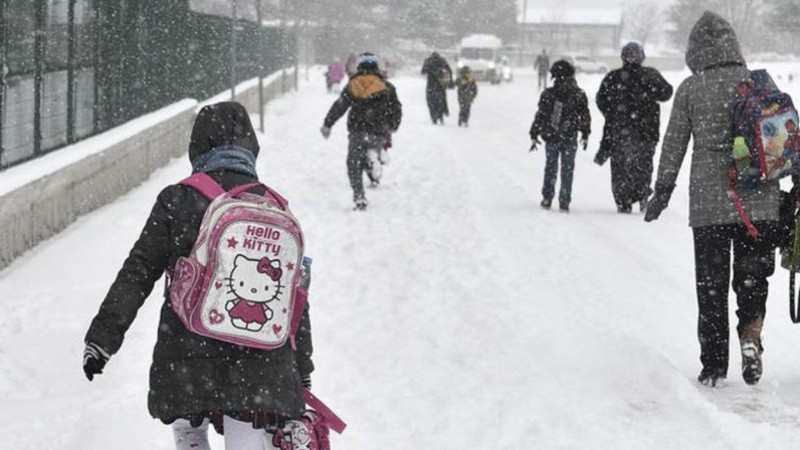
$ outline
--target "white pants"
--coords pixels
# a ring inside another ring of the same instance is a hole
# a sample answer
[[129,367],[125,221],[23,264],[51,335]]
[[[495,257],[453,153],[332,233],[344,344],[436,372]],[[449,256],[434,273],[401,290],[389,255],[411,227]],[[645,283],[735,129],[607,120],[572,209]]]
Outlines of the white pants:
[[[272,444],[272,435],[261,429],[254,429],[251,423],[235,420],[225,415],[223,419],[225,450],[278,450]],[[208,430],[209,422],[207,418],[199,427],[191,427],[189,420],[179,419],[172,424],[173,433],[177,450],[210,450],[208,438]]]

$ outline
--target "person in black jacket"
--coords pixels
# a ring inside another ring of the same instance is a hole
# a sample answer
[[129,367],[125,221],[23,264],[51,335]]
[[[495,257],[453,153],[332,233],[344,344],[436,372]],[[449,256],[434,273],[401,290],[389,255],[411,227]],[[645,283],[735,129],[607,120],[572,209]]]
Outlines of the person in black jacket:
[[446,89],[452,87],[453,81],[452,70],[446,60],[438,52],[433,52],[424,62],[421,71],[422,75],[427,75],[426,94],[426,99],[431,119],[434,124],[444,124],[443,120],[444,116],[449,116],[449,110],[447,100]]
[[561,211],[568,212],[571,199],[572,182],[577,145],[577,133],[581,133],[581,145],[586,150],[591,122],[586,94],[578,86],[574,77],[575,69],[568,61],[560,60],[553,64],[551,69],[554,85],[543,92],[540,98],[536,115],[530,130],[530,136],[533,142],[531,151],[536,150],[541,135],[545,142],[546,159],[541,206],[546,209],[550,209],[554,195],[559,158],[561,162],[561,185],[559,195],[559,206]]
[[[224,427],[227,446],[258,444],[265,438],[265,427],[300,417],[305,408],[302,387],[310,385],[310,376],[314,368],[311,358],[312,348],[308,310],[304,310],[301,326],[295,337],[297,351],[289,345],[269,351],[246,347],[201,336],[188,330],[164,298],[150,373],[148,404],[150,415],[173,427],[178,448],[208,448],[206,431],[210,421],[220,431]],[[166,272],[171,274],[178,258],[189,255],[197,238],[201,221],[210,202],[199,191],[181,184],[174,184],[161,191],[139,237],[109,290],[85,337],[84,370],[88,380],[101,373],[109,358],[119,350],[126,332],[157,281]],[[258,181],[255,164],[259,146],[246,109],[236,102],[225,102],[204,107],[199,113],[194,124],[189,145],[189,156],[194,172],[205,172],[227,190]],[[263,188],[253,188],[254,193],[263,193]]]
[[358,70],[351,78],[339,97],[333,104],[325,117],[321,132],[326,139],[330,136],[331,128],[339,118],[349,110],[347,125],[349,136],[349,142],[347,162],[349,180],[352,188],[356,210],[364,210],[367,206],[363,183],[363,172],[366,171],[374,187],[378,185],[381,173],[381,163],[378,157],[386,144],[388,135],[398,130],[402,117],[402,106],[397,96],[394,86],[386,80],[380,71],[377,57],[370,53],[364,53],[359,56]]
[[672,97],[673,88],[655,68],[641,66],[645,57],[643,48],[639,44],[632,42],[623,47],[621,55],[623,63],[622,68],[611,71],[604,77],[596,97],[596,102],[605,119],[604,132],[600,148],[594,161],[601,166],[610,156],[611,160],[612,191],[619,213],[631,213],[632,204],[639,202],[641,211],[645,209],[647,200],[652,192],[651,185],[655,150],[659,139],[660,107],[658,102],[668,101]]

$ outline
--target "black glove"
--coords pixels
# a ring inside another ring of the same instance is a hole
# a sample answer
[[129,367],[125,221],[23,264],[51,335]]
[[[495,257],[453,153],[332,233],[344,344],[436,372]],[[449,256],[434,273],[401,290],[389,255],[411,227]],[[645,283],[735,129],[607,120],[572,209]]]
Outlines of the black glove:
[[311,378],[310,374],[308,375],[306,375],[302,376],[302,383],[303,387],[309,390],[311,390],[312,383],[311,382]]
[[538,146],[540,143],[537,136],[537,138],[533,138],[533,140],[530,148],[529,151],[530,152],[536,151]]
[[582,136],[580,140],[581,144],[583,150],[586,151],[588,146],[588,136],[584,135],[585,136]]
[[800,176],[796,175],[792,175],[792,180],[793,184],[790,193],[795,202],[800,204]]
[[83,369],[88,380],[92,382],[94,375],[101,374],[103,369],[110,357],[109,353],[95,343],[90,342],[86,344],[83,359]]
[[667,208],[671,195],[675,187],[675,184],[669,185],[656,183],[655,190],[653,195],[647,203],[645,216],[644,219],[647,222],[657,220],[663,210]]

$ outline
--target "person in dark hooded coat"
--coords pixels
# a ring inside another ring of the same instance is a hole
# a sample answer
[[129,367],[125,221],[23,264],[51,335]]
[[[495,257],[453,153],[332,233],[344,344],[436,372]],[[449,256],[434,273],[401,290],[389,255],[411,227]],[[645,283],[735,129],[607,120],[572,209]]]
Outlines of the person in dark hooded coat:
[[561,184],[559,194],[559,209],[568,213],[570,204],[578,134],[580,134],[582,148],[586,150],[590,131],[591,119],[586,94],[579,88],[575,79],[575,69],[568,61],[560,60],[553,64],[551,71],[555,84],[543,92],[540,98],[537,112],[529,133],[532,141],[531,151],[536,150],[540,135],[545,141],[546,162],[543,182],[541,207],[550,209],[555,192],[555,187],[559,164],[561,159]]
[[[693,141],[689,182],[689,224],[693,231],[696,286],[698,309],[698,336],[702,368],[697,381],[708,386],[716,386],[727,377],[729,353],[729,324],[728,299],[731,265],[733,269],[732,285],[737,298],[738,334],[742,359],[742,376],[747,384],[756,384],[761,377],[763,369],[761,355],[763,350],[761,337],[769,285],[768,278],[774,273],[775,245],[771,236],[779,221],[780,194],[778,182],[761,184],[755,188],[739,190],[745,209],[760,233],[756,238],[749,234],[729,194],[729,172],[732,162],[734,108],[739,97],[734,86],[750,77],[733,27],[719,15],[706,11],[691,30],[685,60],[693,74],[683,81],[676,90],[671,115],[662,146],[654,194],[647,206],[645,221],[655,221],[668,204],[686,153],[689,140]],[[776,87],[771,78],[767,84]]]
[[387,140],[390,135],[398,130],[402,117],[402,105],[397,96],[394,86],[386,80],[380,70],[377,56],[370,53],[364,53],[359,56],[358,70],[351,78],[339,97],[330,107],[320,131],[325,139],[329,138],[332,126],[349,110],[347,124],[349,139],[347,162],[348,175],[353,193],[353,198],[356,210],[365,210],[368,204],[363,185],[363,173],[366,171],[374,187],[378,185],[381,174],[381,166],[380,155],[387,145]]
[[632,204],[639,202],[642,211],[652,191],[650,185],[652,180],[653,162],[656,146],[659,139],[660,107],[658,103],[670,100],[673,88],[656,69],[641,65],[645,57],[643,48],[639,44],[632,42],[623,47],[621,55],[623,66],[610,72],[604,77],[596,97],[596,102],[605,119],[604,131],[599,152],[595,158],[595,163],[602,165],[610,156],[611,162],[612,192],[619,213],[631,213]]
[[446,89],[452,87],[453,83],[453,79],[452,70],[446,60],[438,53],[434,51],[424,62],[421,71],[422,75],[427,75],[426,94],[426,99],[431,119],[434,124],[444,124],[443,120],[444,116],[449,116],[449,112],[447,100]]
[[[310,376],[314,368],[311,358],[312,348],[308,310],[304,310],[301,326],[296,336],[296,351],[289,345],[270,351],[246,347],[201,336],[188,330],[164,297],[150,372],[149,413],[166,424],[173,424],[178,448],[207,448],[206,430],[210,421],[221,431],[224,426],[228,448],[245,448],[245,442],[261,442],[265,434],[264,427],[300,417],[305,408],[302,388],[310,386]],[[141,233],[104,299],[85,336],[84,370],[89,380],[100,373],[111,356],[119,350],[125,335],[140,308],[164,273],[171,273],[178,259],[189,255],[197,238],[201,221],[210,202],[204,195],[189,186],[174,184],[166,187],[160,192]],[[247,112],[243,106],[234,102],[224,102],[202,107],[195,121],[189,146],[189,157],[194,172],[205,172],[226,190],[258,181],[255,165],[259,146]],[[263,188],[255,187],[251,192],[263,194]]]

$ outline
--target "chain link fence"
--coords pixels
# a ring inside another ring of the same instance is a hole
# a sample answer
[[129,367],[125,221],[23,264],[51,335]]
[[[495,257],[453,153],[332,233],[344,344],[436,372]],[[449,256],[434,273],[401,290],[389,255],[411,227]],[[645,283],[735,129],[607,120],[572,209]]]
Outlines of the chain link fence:
[[47,153],[184,98],[208,98],[243,80],[268,74],[295,63],[296,39],[290,28],[260,26],[258,22],[194,12],[187,1],[105,0],[0,0],[0,162],[0,170]]

